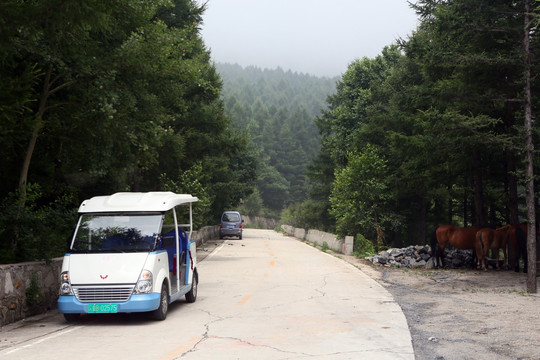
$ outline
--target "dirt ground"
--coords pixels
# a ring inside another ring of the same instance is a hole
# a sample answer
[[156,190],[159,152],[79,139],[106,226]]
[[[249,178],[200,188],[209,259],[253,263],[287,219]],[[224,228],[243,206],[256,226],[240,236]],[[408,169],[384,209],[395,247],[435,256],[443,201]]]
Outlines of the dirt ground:
[[518,359],[540,359],[540,294],[526,294],[526,274],[509,271],[488,270],[487,272],[467,269],[455,270],[421,270],[399,269],[374,266],[367,261],[350,256],[335,255],[352,263],[387,289],[402,308],[409,324],[416,360],[471,359],[477,360]]

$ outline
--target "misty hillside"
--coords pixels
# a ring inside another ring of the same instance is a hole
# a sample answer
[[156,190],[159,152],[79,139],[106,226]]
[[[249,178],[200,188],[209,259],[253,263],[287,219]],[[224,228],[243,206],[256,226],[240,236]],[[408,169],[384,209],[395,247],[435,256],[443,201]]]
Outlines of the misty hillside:
[[335,93],[336,78],[321,78],[305,74],[278,69],[272,70],[219,63],[215,65],[223,80],[223,96],[226,114],[232,119],[233,127],[247,134],[252,145],[258,155],[258,192],[265,208],[278,211],[290,204],[304,200],[309,186],[305,175],[307,167],[318,153],[320,146],[318,130],[314,120],[326,106],[327,95]]
[[216,67],[224,82],[223,90],[224,98],[229,100],[233,97],[242,104],[253,104],[259,97],[266,107],[270,108],[274,106],[278,108],[284,107],[293,112],[297,107],[303,107],[311,116],[319,116],[322,108],[326,108],[326,96],[335,93],[336,83],[340,78],[317,77],[308,74],[286,71],[280,68],[274,69],[263,69],[253,66],[245,67],[235,64],[216,63]]

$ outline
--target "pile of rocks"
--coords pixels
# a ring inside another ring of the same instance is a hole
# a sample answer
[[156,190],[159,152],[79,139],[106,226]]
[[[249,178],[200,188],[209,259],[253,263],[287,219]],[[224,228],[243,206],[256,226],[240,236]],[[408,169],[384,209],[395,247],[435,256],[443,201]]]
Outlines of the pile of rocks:
[[[431,247],[428,245],[412,245],[405,248],[392,248],[375,255],[365,258],[375,265],[391,267],[424,268],[429,269],[433,268],[433,262],[431,259]],[[457,268],[470,266],[472,259],[472,251],[468,250],[451,250],[445,249],[444,264],[444,268]]]

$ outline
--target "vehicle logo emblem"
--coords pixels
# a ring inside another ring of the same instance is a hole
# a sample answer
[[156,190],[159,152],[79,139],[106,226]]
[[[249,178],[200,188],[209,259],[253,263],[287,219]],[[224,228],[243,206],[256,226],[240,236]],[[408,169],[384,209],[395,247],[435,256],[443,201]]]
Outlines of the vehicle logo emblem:
[[100,278],[103,279],[107,279],[108,277],[108,275],[102,276],[104,275],[100,275]]

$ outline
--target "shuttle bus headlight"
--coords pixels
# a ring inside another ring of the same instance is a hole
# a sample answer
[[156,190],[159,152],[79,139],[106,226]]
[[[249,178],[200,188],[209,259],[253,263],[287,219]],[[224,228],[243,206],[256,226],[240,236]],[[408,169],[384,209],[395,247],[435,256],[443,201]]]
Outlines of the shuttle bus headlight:
[[70,295],[74,295],[69,279],[69,273],[66,271],[61,273],[61,279],[60,294],[61,296]]
[[147,270],[143,270],[136,285],[134,290],[134,294],[146,294],[152,292],[153,284],[153,279],[152,274],[151,272]]

